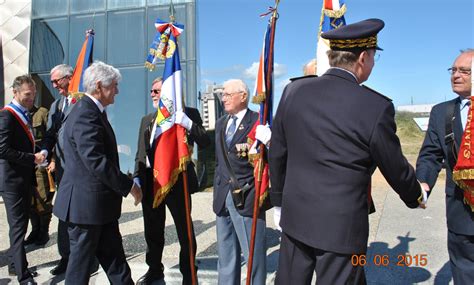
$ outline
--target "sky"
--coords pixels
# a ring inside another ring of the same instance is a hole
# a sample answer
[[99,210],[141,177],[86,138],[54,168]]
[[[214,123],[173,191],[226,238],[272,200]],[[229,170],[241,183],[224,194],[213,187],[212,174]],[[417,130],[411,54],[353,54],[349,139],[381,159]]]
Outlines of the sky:
[[[435,104],[455,97],[451,90],[449,74],[446,69],[451,66],[461,49],[474,48],[474,0],[346,0],[347,11],[345,17],[347,24],[370,18],[379,18],[385,22],[385,27],[378,35],[378,45],[384,49],[375,65],[370,78],[364,84],[392,99],[395,106],[418,104]],[[207,84],[222,84],[226,79],[239,78],[245,81],[253,93],[257,65],[263,42],[263,35],[270,17],[260,18],[259,15],[267,11],[269,6],[274,6],[275,1],[265,0],[197,0],[198,24],[198,38],[201,91],[205,90]],[[281,0],[278,7],[279,17],[277,24],[275,38],[275,105],[279,102],[284,86],[289,82],[289,78],[301,76],[303,65],[316,55],[318,33],[323,0]],[[256,110],[257,106],[250,103],[252,109]]]

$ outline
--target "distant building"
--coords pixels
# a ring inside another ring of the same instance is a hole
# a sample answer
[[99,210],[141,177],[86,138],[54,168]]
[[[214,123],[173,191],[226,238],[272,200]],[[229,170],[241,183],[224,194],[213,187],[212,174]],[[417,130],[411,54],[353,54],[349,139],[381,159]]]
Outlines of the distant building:
[[223,90],[223,86],[214,84],[206,86],[206,90],[203,94],[201,99],[202,101],[203,125],[206,130],[215,130],[215,124],[218,118],[219,118],[224,114],[224,110],[221,103],[222,94]]
[[412,105],[398,106],[397,108],[397,112],[407,112],[414,113],[418,115],[419,113],[419,116],[413,118],[413,119],[417,125],[420,129],[420,130],[425,132],[428,128],[429,116],[430,113],[432,108],[435,104],[424,104],[422,105]]
[[397,107],[397,111],[401,112],[399,111],[414,113],[425,113],[429,114],[430,113],[432,108],[435,104],[423,104],[421,105],[411,105],[399,106]]

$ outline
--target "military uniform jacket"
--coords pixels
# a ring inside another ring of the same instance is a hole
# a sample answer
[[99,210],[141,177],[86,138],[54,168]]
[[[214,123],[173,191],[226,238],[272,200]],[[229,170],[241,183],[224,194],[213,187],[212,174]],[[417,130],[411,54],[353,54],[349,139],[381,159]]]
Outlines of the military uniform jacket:
[[[252,188],[245,199],[245,204],[243,210],[237,209],[240,215],[251,217],[253,214],[253,207],[255,191],[254,186],[253,165],[249,162],[247,153],[250,147],[247,143],[247,136],[258,119],[257,113],[248,109],[245,114],[233,137],[229,147],[224,142],[224,148],[228,155],[229,162],[241,187],[248,183]],[[216,161],[214,181],[213,202],[213,209],[217,216],[228,215],[225,205],[225,199],[232,187],[230,181],[230,175],[225,162],[223,155],[221,143],[221,138],[222,132],[225,132],[229,116],[222,116],[216,123],[215,136]],[[242,155],[242,148],[247,147],[246,156]]]
[[328,251],[345,254],[363,253],[367,251],[368,229],[368,206],[367,191],[372,173],[377,165],[392,188],[397,192],[408,207],[414,208],[418,206],[417,198],[421,195],[421,190],[415,176],[415,172],[402,154],[394,120],[394,107],[390,100],[383,96],[359,85],[354,77],[344,70],[331,68],[321,77],[302,78],[287,85],[282,96],[272,127],[272,139],[269,152],[271,188],[270,196],[273,204],[282,207],[282,214],[280,224],[285,233],[310,246]]
[[[458,151],[460,146],[463,132],[460,116],[460,105],[461,101],[459,97],[452,100],[435,105],[432,109],[426,134],[417,162],[416,173],[419,181],[427,183],[432,190],[435,185],[439,172],[444,164],[446,171],[446,182],[445,186],[446,198],[447,225],[449,230],[457,234],[474,235],[474,216],[469,207],[464,204],[463,199],[463,190],[456,186],[452,178],[453,165],[448,162],[448,149],[445,141],[446,129],[446,116],[452,117],[453,114],[447,114],[448,105],[454,105],[454,122],[453,129],[456,146],[456,151]],[[458,157],[456,153],[453,157]]]

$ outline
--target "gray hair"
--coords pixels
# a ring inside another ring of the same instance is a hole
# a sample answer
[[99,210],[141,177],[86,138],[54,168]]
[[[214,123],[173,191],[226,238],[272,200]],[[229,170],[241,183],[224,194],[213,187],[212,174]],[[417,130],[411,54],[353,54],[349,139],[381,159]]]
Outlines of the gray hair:
[[248,105],[250,95],[248,87],[244,81],[240,79],[230,79],[226,81],[223,84],[224,89],[227,87],[232,86],[236,89],[235,92],[245,92],[247,95],[246,100]]
[[158,82],[162,82],[163,81],[163,77],[159,76],[160,77],[155,78],[152,83],[152,85]]
[[55,72],[59,72],[61,76],[72,76],[73,72],[73,68],[70,66],[66,64],[59,64],[52,68],[50,74],[51,75]]
[[30,85],[33,85],[36,89],[36,84],[35,82],[29,74],[24,74],[26,75],[17,76],[14,80],[11,87],[16,91],[20,91],[22,85],[26,83]]
[[108,65],[100,61],[96,61],[86,69],[84,73],[83,81],[83,85],[87,93],[92,94],[96,92],[96,85],[99,81],[105,88],[111,85],[113,81],[119,82],[122,77],[118,69],[110,65]]
[[328,50],[327,53],[329,61],[329,65],[332,67],[338,67],[346,69],[352,69],[352,68],[357,61],[362,51],[354,52],[344,51],[332,50]]

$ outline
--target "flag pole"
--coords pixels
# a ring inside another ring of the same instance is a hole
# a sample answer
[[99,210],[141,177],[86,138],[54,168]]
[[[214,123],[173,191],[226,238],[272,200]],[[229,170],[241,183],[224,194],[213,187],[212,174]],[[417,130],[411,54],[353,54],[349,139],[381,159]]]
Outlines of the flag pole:
[[[263,173],[264,169],[264,164],[263,160],[265,155],[265,146],[262,142],[259,147],[260,155],[258,162],[257,176],[255,188],[254,204],[252,222],[250,245],[249,251],[249,255],[247,265],[247,274],[246,285],[250,285],[251,284],[253,268],[253,259],[255,247],[255,240],[257,223],[258,217],[260,213],[260,208],[259,204],[262,180]],[[279,0],[275,0],[275,8],[271,17],[271,23],[272,27],[271,31],[269,53],[269,61],[266,67],[271,70],[267,70],[265,84],[266,84],[265,89],[266,94],[265,99],[263,116],[264,120],[263,123],[267,123],[266,119],[268,115],[268,98],[271,94],[267,93],[273,88],[270,88],[272,77],[271,75],[272,71],[271,69],[273,65],[273,50],[274,42],[275,24],[277,17],[277,11]]]
[[[191,217],[190,196],[188,187],[187,164],[185,162],[184,168],[182,172],[183,186],[183,192],[185,204],[187,235],[188,239],[189,251],[189,258],[191,274],[192,282],[193,285],[197,285],[197,277],[195,268],[194,249],[194,243],[192,237],[192,221]],[[175,11],[174,6],[172,0],[171,0],[169,9],[170,17],[170,21],[173,22],[175,21],[175,15],[174,17]],[[184,100],[182,100],[183,104],[183,112],[185,111]]]

